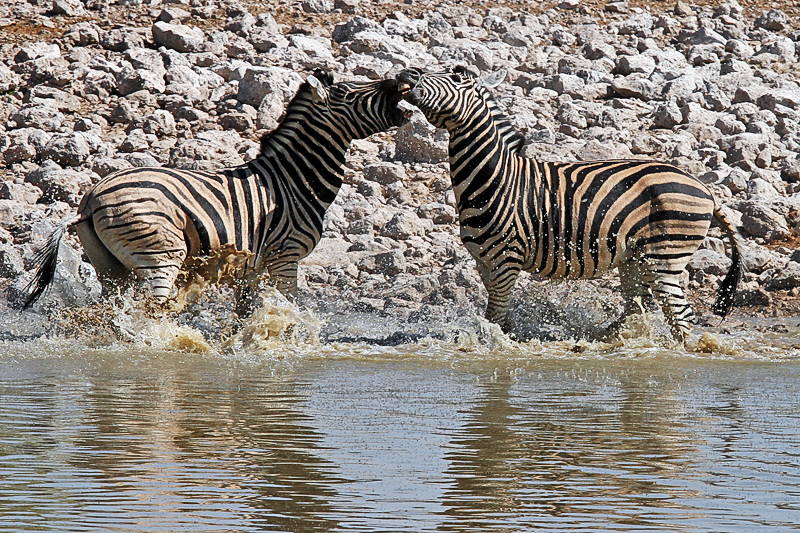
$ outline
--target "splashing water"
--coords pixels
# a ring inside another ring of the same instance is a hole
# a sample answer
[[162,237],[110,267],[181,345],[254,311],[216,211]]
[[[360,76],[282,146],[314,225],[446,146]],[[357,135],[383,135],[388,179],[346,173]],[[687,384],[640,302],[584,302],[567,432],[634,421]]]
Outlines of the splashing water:
[[214,353],[242,356],[247,353],[276,354],[290,346],[299,349],[320,344],[319,334],[322,323],[312,312],[305,310],[290,302],[274,288],[268,287],[260,294],[262,303],[250,317],[235,323],[223,313],[209,305],[199,310],[190,310],[182,314],[175,311],[185,307],[183,302],[163,306],[147,298],[136,298],[131,288],[104,302],[81,308],[67,308],[56,311],[52,317],[53,329],[51,334],[79,340],[93,347],[127,344],[136,347],[160,350],[207,354]]
[[[82,308],[63,308],[52,313],[44,335],[78,347],[134,349],[149,353],[161,351],[204,354],[242,362],[324,357],[419,357],[432,361],[500,360],[525,362],[539,358],[632,358],[671,355],[708,358],[761,359],[783,359],[800,357],[800,345],[794,321],[785,326],[769,323],[754,325],[731,319],[715,327],[697,327],[684,348],[673,344],[660,313],[633,314],[620,329],[618,338],[605,338],[603,325],[618,312],[612,302],[610,313],[604,307],[605,295],[569,285],[538,284],[533,289],[519,292],[513,305],[514,328],[509,336],[503,333],[498,326],[476,316],[450,310],[415,321],[383,313],[311,311],[290,302],[270,286],[261,293],[262,304],[248,319],[240,320],[231,312],[232,291],[231,287],[204,287],[200,296],[180,310],[139,298],[130,290],[98,304]],[[14,335],[12,331],[6,339],[39,339],[41,335]],[[13,314],[17,323],[26,315]]]
[[289,301],[273,287],[268,287],[260,293],[261,304],[250,317],[244,320],[241,329],[225,340],[222,345],[222,349],[235,355],[253,351],[262,352],[274,352],[289,346],[301,345],[312,346],[320,345],[319,333],[323,322],[310,311],[301,309],[295,304]]

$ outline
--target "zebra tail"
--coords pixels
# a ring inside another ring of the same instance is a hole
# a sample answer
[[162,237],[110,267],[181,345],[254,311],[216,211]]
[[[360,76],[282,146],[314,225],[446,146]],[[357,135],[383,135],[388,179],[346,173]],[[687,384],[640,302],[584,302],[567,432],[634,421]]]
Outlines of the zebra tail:
[[712,312],[720,316],[725,317],[732,307],[737,287],[742,278],[743,272],[742,253],[740,240],[737,232],[733,225],[718,205],[715,205],[714,214],[715,218],[723,228],[731,241],[731,256],[732,264],[726,276],[723,280],[719,287],[716,300],[712,306]]
[[81,220],[78,216],[68,220],[55,229],[50,235],[47,240],[34,251],[33,261],[34,263],[34,275],[24,287],[24,292],[27,296],[22,304],[21,309],[24,310],[30,307],[44,294],[54,278],[57,265],[57,261],[60,242],[67,228]]

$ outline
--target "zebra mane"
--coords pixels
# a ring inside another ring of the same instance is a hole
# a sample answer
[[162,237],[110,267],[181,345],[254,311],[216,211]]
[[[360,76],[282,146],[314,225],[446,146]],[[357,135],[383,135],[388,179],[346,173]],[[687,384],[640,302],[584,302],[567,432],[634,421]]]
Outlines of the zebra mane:
[[[291,113],[293,109],[297,107],[310,96],[311,90],[311,85],[305,80],[300,86],[297,92],[288,105],[284,114],[284,122]],[[331,73],[321,69],[317,69],[311,74],[316,78],[326,87],[331,87],[334,83],[334,79]],[[269,146],[272,135],[280,128],[283,121],[275,129],[263,134],[260,140],[260,152],[264,153]]]
[[476,90],[486,103],[495,126],[502,140],[507,146],[511,153],[519,154],[524,143],[524,137],[513,125],[508,117],[503,110],[501,110],[494,98],[489,93],[487,89],[477,86]]
[[[511,153],[519,154],[524,143],[524,136],[516,130],[505,113],[501,110],[492,96],[486,88],[476,84],[475,89],[479,96],[485,101],[497,130],[500,135],[501,139],[506,145]],[[458,65],[452,68],[452,72],[468,76],[474,80],[478,76],[464,65]]]

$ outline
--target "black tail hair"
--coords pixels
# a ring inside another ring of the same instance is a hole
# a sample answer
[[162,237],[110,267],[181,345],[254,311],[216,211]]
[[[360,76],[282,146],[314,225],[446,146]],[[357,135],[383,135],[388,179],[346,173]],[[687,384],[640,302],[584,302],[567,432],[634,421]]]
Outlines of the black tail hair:
[[33,259],[35,267],[34,275],[23,289],[27,296],[20,309],[26,309],[33,305],[45,292],[54,279],[60,242],[68,226],[69,225],[62,225],[55,229],[50,235],[46,242],[35,250]]
[[716,300],[712,306],[712,312],[720,316],[725,317],[732,307],[737,287],[743,275],[743,265],[741,255],[740,245],[737,232],[733,226],[718,206],[715,206],[714,216],[726,232],[731,242],[731,256],[732,264],[726,276],[723,280],[719,287]]

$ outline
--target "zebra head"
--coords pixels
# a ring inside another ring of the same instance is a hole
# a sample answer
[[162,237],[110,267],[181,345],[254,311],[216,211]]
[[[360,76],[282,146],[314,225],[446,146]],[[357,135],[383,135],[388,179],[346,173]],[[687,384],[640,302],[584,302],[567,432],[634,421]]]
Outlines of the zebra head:
[[497,86],[505,79],[506,71],[502,69],[483,77],[477,78],[463,67],[456,67],[449,72],[441,73],[427,73],[414,68],[403,70],[398,76],[399,90],[407,101],[419,108],[433,125],[442,128],[468,123],[478,107],[483,107],[479,104],[488,98],[487,90]]
[[398,90],[398,80],[369,81],[369,82],[353,81],[334,83],[330,74],[318,70],[307,78],[305,86],[299,91],[298,96],[307,90],[314,104],[322,109],[328,120],[337,126],[340,131],[352,139],[360,139],[405,123],[407,119],[404,113],[397,107],[403,96]]

